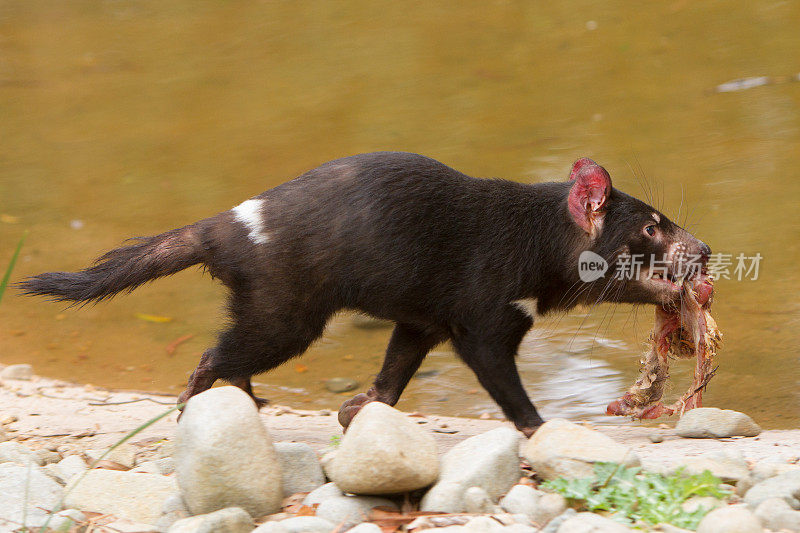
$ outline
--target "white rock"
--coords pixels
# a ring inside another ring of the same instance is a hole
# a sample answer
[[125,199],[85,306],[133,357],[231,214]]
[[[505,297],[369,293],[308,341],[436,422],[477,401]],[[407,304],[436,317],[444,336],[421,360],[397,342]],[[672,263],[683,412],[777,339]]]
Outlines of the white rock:
[[58,533],[67,533],[74,526],[87,519],[86,515],[82,512],[76,509],[66,509],[53,514],[47,527],[52,530]]
[[346,531],[346,533],[382,533],[381,529],[378,525],[371,523],[362,523]]
[[43,462],[40,456],[23,445],[13,441],[8,441],[4,442],[0,442],[0,463],[10,462],[26,466],[29,462],[37,466],[41,466]]
[[746,414],[731,410],[726,410],[710,408],[695,408],[685,413],[678,422],[675,429],[677,435],[686,438],[722,438],[736,436],[752,437],[758,435],[762,429]]
[[[126,442],[109,451],[105,449],[95,449],[85,450],[84,454],[91,463],[100,459],[117,463],[129,469],[134,467],[135,463],[135,456],[139,448]],[[102,456],[108,451],[108,454],[103,457]]]
[[163,501],[161,509],[161,514],[158,520],[155,524],[159,531],[166,531],[176,522],[190,516],[189,512],[180,493],[176,493],[169,496]]
[[700,497],[696,496],[688,499],[681,504],[681,508],[688,513],[693,513],[702,508],[709,511],[724,505],[722,501],[716,498],[708,496],[706,497]]
[[333,482],[329,482],[310,492],[304,499],[302,503],[307,506],[312,506],[316,504],[321,504],[325,499],[344,496],[344,493]]
[[751,488],[757,484],[765,480],[790,471],[800,471],[800,465],[788,463],[781,459],[777,460],[773,458],[769,458],[757,462],[750,470],[749,476],[736,483],[736,493],[742,496]]
[[637,454],[630,448],[614,441],[604,434],[561,419],[553,419],[542,425],[524,445],[522,453],[531,465],[538,476],[548,480],[562,477],[574,479],[593,476],[595,462],[612,462],[622,464],[628,467],[639,466],[640,460]]
[[252,533],[328,533],[337,528],[337,525],[325,519],[315,516],[299,516],[278,521],[268,522],[255,529]]
[[708,470],[724,482],[730,482],[735,483],[749,476],[750,474],[747,463],[741,453],[735,450],[727,450],[718,452],[708,453],[698,457],[686,457],[678,464],[671,469],[670,473],[674,474],[683,466],[684,472],[689,475],[700,474],[704,471]]
[[800,531],[800,511],[793,510],[787,502],[781,498],[772,498],[762,501],[755,511],[755,515],[760,519],[763,526],[774,531],[786,530],[791,531]]
[[758,518],[749,510],[746,507],[737,505],[718,508],[707,514],[701,521],[697,529],[697,533],[762,533],[762,527]]
[[9,522],[13,524],[22,524],[24,514],[26,525],[30,527],[39,527],[47,520],[47,511],[56,507],[61,497],[62,487],[54,480],[43,472],[41,468],[32,464],[24,465],[9,462],[0,464],[0,530]]
[[547,493],[538,500],[536,508],[531,518],[533,522],[539,525],[543,525],[548,523],[555,518],[563,513],[567,510],[567,501],[562,495],[554,493]]
[[193,397],[188,401],[178,426],[174,458],[178,480],[184,500],[192,513],[201,514],[232,506],[241,507],[253,516],[261,516],[279,511],[283,495],[280,466],[270,437],[262,423],[252,399],[238,387],[226,386],[208,390]]
[[468,488],[475,486],[483,488],[494,501],[508,491],[519,479],[521,475],[518,452],[519,446],[519,434],[510,428],[502,427],[467,439],[457,444],[442,457],[440,479],[424,496],[420,505],[421,511],[461,512],[465,510],[463,495]]
[[325,475],[313,449],[307,443],[283,442],[276,442],[275,447],[281,467],[283,492],[284,496],[289,496],[296,493],[311,492],[325,483]]
[[56,463],[60,461],[62,457],[59,453],[48,449],[39,449],[34,452],[40,459],[40,464],[43,466]]
[[508,525],[503,528],[503,533],[537,533],[539,530],[533,526],[521,524],[511,524],[513,525]]
[[466,513],[484,514],[493,513],[495,506],[488,494],[482,487],[469,487],[464,493],[463,497]]
[[463,527],[463,531],[466,533],[501,533],[505,530],[504,526],[492,518],[485,516],[479,516],[469,520]]
[[783,498],[794,509],[800,509],[800,471],[793,470],[765,480],[757,484],[748,490],[744,497],[744,501],[753,509],[757,508],[762,502],[771,498]]
[[596,514],[587,512],[581,512],[561,523],[557,530],[557,533],[630,533],[631,529],[620,523]]
[[169,528],[168,533],[251,533],[255,528],[252,518],[244,509],[236,507],[229,507],[210,513],[193,516],[177,521]]
[[578,514],[576,510],[572,508],[568,508],[562,513],[554,518],[542,529],[540,533],[556,533],[561,525],[568,520],[574,517]]
[[173,459],[169,457],[148,461],[144,461],[138,464],[132,471],[135,472],[142,472],[163,475],[171,475],[175,470],[175,464]]
[[331,480],[345,492],[356,494],[389,494],[405,492],[429,486],[438,478],[439,466],[435,439],[432,434],[409,420],[405,414],[381,402],[371,402],[364,406],[354,418],[347,430],[326,472]]
[[500,506],[509,513],[517,513],[532,517],[537,509],[539,499],[546,494],[527,485],[523,485],[517,484],[500,500]]
[[54,465],[53,470],[59,480],[66,484],[74,475],[80,474],[86,471],[88,467],[84,460],[78,455],[69,455]]
[[101,469],[92,469],[80,481],[76,477],[67,484],[66,490],[65,506],[89,512],[97,512],[148,524],[155,524],[161,514],[161,508],[165,499],[179,490],[174,478],[151,474]]
[[341,524],[343,529],[351,528],[368,519],[371,510],[376,507],[387,507],[397,510],[397,505],[391,501],[383,498],[363,496],[343,496],[341,497],[327,498],[318,505],[316,512],[316,516],[326,519],[335,524]]
[[157,533],[160,531],[156,526],[133,521],[126,519],[118,519],[105,525],[105,528],[115,533]]
[[0,378],[4,379],[19,380],[30,380],[33,376],[32,366],[28,364],[15,364],[8,366],[0,372]]

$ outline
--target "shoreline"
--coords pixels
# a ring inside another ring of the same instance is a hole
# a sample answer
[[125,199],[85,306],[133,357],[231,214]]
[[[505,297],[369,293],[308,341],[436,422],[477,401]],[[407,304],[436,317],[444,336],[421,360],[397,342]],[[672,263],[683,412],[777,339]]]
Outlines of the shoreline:
[[[108,447],[136,428],[173,407],[176,396],[139,392],[110,390],[87,385],[83,386],[33,375],[29,380],[3,379],[0,385],[0,429],[4,430],[8,439],[19,441],[32,448],[72,450]],[[782,430],[765,430],[757,437],[739,437],[720,439],[689,439],[677,437],[673,425],[662,424],[658,427],[600,424],[575,421],[604,433],[616,441],[629,446],[638,453],[645,468],[660,470],[679,463],[687,457],[727,450],[737,450],[749,463],[772,457],[791,462],[800,461],[800,429]],[[305,410],[279,405],[271,405],[261,409],[259,415],[275,442],[284,441],[306,442],[318,453],[324,453],[342,433],[334,411],[326,410]],[[507,421],[463,418],[414,413],[413,418],[434,433],[441,454],[462,440],[501,426],[514,427]],[[172,413],[135,435],[130,441],[144,447],[149,443],[173,440],[177,415]]]

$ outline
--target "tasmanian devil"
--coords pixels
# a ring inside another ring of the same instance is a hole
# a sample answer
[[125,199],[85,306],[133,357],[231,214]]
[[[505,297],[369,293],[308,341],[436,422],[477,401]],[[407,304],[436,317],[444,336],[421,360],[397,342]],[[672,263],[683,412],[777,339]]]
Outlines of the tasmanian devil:
[[[202,356],[179,402],[206,390],[220,377],[246,391],[260,407],[265,401],[253,396],[250,378],[303,353],[323,332],[328,319],[339,310],[352,309],[396,323],[382,367],[371,388],[342,404],[338,418],[345,428],[364,403],[377,400],[393,406],[430,349],[447,339],[510,420],[529,437],[543,422],[523,388],[515,363],[516,348],[538,314],[606,301],[678,306],[680,295],[679,271],[691,254],[706,262],[710,248],[651,206],[612,187],[608,172],[587,157],[574,162],[568,181],[530,184],[470,177],[428,157],[410,153],[380,152],[345,157],[328,163],[212,217],[110,251],[83,271],[42,273],[19,283],[27,295],[49,295],[60,301],[96,302],[199,263],[230,289],[231,325]],[[612,265],[604,275],[586,284],[579,276],[579,256],[588,249]],[[639,276],[611,276],[620,254],[646,258]],[[655,257],[669,264],[661,275],[655,275]]]

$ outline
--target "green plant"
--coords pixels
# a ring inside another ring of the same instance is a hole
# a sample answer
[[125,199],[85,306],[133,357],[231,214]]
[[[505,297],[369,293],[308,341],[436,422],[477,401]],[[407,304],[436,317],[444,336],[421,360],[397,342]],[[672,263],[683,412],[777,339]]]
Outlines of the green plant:
[[338,447],[340,445],[341,441],[341,436],[339,435],[332,435],[330,438],[329,444],[334,447]]
[[721,487],[721,481],[707,470],[698,475],[686,475],[682,469],[669,476],[641,471],[640,467],[628,468],[614,463],[596,463],[593,478],[567,479],[561,478],[545,482],[542,487],[559,493],[571,500],[583,503],[589,511],[608,511],[612,518],[625,523],[640,522],[650,525],[669,523],[679,527],[694,530],[710,509],[700,506],[690,513],[681,506],[689,498],[697,496],[726,497],[731,493]]
[[24,242],[27,235],[27,231],[23,233],[23,234],[19,241],[8,265],[3,276],[2,280],[0,280],[0,302],[7,287],[12,272]]

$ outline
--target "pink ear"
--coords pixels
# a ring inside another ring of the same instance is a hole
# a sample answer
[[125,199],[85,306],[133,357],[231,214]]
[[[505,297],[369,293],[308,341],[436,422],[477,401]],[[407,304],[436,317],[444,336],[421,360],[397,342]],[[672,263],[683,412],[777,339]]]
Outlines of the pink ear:
[[581,158],[575,162],[570,174],[570,180],[574,182],[569,193],[568,202],[569,211],[574,221],[591,236],[595,237],[601,228],[607,202],[612,188],[610,176],[605,169],[588,158]]

